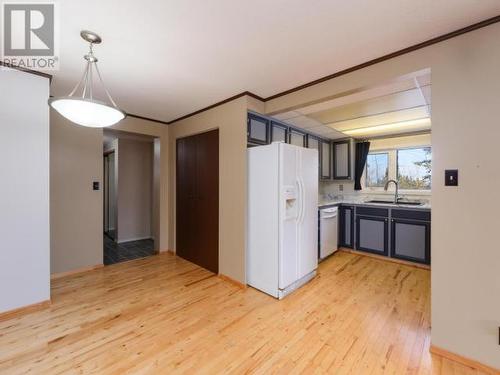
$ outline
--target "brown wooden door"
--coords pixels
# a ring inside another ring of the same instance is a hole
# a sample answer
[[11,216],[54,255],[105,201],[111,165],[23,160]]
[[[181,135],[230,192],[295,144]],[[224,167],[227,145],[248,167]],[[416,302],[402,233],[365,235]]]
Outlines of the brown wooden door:
[[177,140],[176,177],[176,250],[177,255],[218,274],[219,190],[219,130],[208,132],[183,138]]

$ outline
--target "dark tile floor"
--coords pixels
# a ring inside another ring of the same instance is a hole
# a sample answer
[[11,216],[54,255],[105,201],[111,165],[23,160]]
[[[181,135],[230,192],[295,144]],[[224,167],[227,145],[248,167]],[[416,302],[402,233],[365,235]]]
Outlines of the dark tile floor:
[[118,244],[105,234],[104,236],[104,265],[108,265],[124,261],[150,256],[155,254],[154,247],[154,241],[150,239],[126,242]]

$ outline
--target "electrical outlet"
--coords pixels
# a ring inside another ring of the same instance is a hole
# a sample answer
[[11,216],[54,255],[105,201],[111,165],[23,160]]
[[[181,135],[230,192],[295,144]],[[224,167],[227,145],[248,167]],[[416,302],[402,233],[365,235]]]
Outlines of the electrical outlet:
[[343,184],[339,184],[339,191],[343,191],[344,189]]

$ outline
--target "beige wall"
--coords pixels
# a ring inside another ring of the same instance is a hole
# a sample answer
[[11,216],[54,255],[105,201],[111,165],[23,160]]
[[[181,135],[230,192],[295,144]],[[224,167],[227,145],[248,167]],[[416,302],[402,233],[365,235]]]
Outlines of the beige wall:
[[[102,190],[92,191],[92,181],[99,181],[102,185],[103,167],[103,137],[102,130],[82,127],[71,123],[55,112],[51,112],[50,121],[50,169],[51,193],[50,197],[51,223],[51,273],[59,273],[101,264],[103,260],[103,213]],[[160,221],[155,243],[158,250],[164,251],[168,249],[168,187],[167,183],[168,165],[167,143],[168,130],[167,126],[159,123],[129,117],[112,128],[131,132],[158,137],[160,158],[159,173],[160,186],[158,200]]]
[[219,132],[219,196],[220,200],[219,215],[219,272],[245,284],[246,210],[246,117],[248,102],[245,96],[173,124],[169,126],[170,136],[170,157],[169,161],[170,169],[170,222],[174,224],[170,226],[170,248],[175,250],[175,181],[176,139],[218,128]]
[[102,264],[103,260],[103,214],[102,189],[98,191],[92,191],[92,181],[99,181],[102,185],[103,165],[103,139],[102,130],[83,127],[71,123],[53,110],[50,113],[50,205],[51,227],[51,273],[58,273],[91,266]]
[[[350,90],[380,83],[404,74],[430,67],[432,76],[432,144],[433,148],[432,235],[432,344],[500,369],[500,347],[498,343],[498,328],[500,324],[500,253],[495,234],[500,224],[500,201],[494,197],[500,186],[500,175],[498,171],[499,108],[500,78],[500,24],[495,24],[461,36],[313,86],[266,103],[266,112],[273,113],[320,100]],[[444,187],[444,169],[459,168],[459,187]]]
[[118,162],[118,178],[117,210],[118,216],[117,237],[118,243],[148,238],[152,237],[152,204],[153,182],[153,142],[132,140],[128,139],[118,139],[118,152],[115,152]]

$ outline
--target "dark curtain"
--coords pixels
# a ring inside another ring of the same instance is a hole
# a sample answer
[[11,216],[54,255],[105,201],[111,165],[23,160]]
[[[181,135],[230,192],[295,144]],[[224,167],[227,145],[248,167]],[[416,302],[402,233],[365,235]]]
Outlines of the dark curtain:
[[363,173],[367,159],[368,154],[370,146],[370,142],[360,142],[356,143],[355,152],[355,183],[354,190],[362,190],[361,183],[361,177]]

